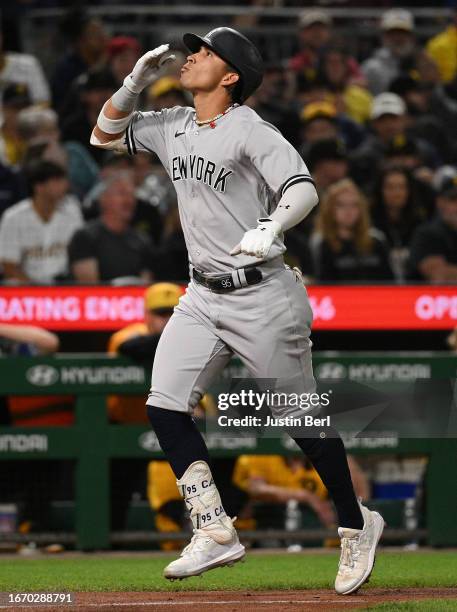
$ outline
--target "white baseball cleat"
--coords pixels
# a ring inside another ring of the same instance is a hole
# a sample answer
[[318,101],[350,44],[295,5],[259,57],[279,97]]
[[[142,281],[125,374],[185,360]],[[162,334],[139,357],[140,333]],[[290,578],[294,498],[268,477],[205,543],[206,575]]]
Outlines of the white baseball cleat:
[[233,526],[232,520],[225,516],[221,520],[206,527],[193,530],[194,534],[190,542],[182,552],[180,558],[170,563],[164,570],[164,577],[168,579],[181,579],[193,576],[197,576],[209,570],[219,567],[230,566],[244,558],[245,554],[245,548],[239,541],[237,533]]
[[382,517],[378,512],[372,511],[361,505],[361,509],[364,520],[364,528],[360,530],[339,527],[338,532],[341,539],[341,553],[338,571],[335,582],[335,589],[338,594],[347,595],[356,592],[369,578],[375,562],[376,548],[383,531],[385,523]]
[[245,548],[240,544],[237,533],[233,525],[234,521],[227,516],[223,507],[219,493],[213,479],[209,466],[205,461],[199,460],[191,464],[177,483],[178,488],[183,496],[194,527],[193,536],[189,545],[185,547],[179,558],[168,565],[163,572],[166,579],[180,579],[199,575],[213,568],[234,564],[245,556]]

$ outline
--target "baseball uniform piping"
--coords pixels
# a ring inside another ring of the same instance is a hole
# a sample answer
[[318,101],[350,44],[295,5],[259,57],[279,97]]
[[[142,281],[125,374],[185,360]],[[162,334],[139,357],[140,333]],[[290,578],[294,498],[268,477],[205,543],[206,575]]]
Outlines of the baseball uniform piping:
[[290,187],[300,182],[309,182],[313,184],[314,186],[314,181],[310,175],[305,175],[299,174],[301,175],[295,175],[289,178],[284,184],[284,185],[281,190],[281,196],[284,195],[285,191]]

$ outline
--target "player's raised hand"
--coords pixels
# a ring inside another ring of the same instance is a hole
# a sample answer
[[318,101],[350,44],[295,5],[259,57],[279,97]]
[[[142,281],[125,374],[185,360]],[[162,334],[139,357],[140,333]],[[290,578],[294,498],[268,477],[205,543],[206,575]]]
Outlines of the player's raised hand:
[[163,66],[166,62],[175,60],[177,56],[168,54],[169,48],[169,44],[164,44],[152,50],[147,52],[138,60],[133,69],[132,73],[127,76],[124,80],[124,85],[133,93],[138,94],[155,80],[157,70]]
[[241,254],[251,255],[259,258],[263,258],[267,256],[272,245],[275,239],[282,231],[281,225],[277,222],[268,218],[263,219],[259,219],[257,228],[247,231],[244,235],[240,243],[229,252],[231,256]]

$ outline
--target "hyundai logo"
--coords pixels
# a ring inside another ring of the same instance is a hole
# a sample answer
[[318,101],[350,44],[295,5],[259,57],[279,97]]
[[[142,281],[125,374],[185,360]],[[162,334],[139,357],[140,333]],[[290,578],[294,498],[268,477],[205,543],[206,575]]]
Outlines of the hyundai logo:
[[36,386],[49,386],[55,384],[59,379],[59,371],[55,367],[48,365],[44,364],[40,364],[32,367],[28,369],[26,373],[26,377],[29,383]]
[[347,377],[347,368],[343,364],[335,362],[326,362],[319,365],[315,368],[316,376],[319,379],[342,379]]
[[161,449],[157,437],[153,431],[148,431],[139,436],[138,442],[140,447],[147,451],[160,451]]

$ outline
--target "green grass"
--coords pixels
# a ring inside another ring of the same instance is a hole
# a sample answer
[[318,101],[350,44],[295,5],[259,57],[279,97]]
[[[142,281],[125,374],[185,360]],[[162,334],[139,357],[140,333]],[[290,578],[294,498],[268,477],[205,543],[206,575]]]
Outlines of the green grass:
[[[333,588],[338,558],[337,554],[260,554],[250,553],[245,563],[229,568],[221,568],[208,573],[201,578],[191,578],[184,581],[169,582],[162,578],[163,567],[174,557],[169,555],[161,557],[100,557],[88,555],[81,558],[24,558],[0,560],[0,591],[120,591],[241,590]],[[457,552],[431,552],[403,553],[383,552],[378,557],[375,569],[369,583],[369,587],[455,587],[457,572]]]
[[360,608],[358,612],[366,611],[367,612],[398,612],[396,610],[410,612],[455,612],[457,609],[457,599],[442,599],[436,600],[428,599],[426,600],[417,600],[405,602],[388,602],[371,606],[367,608]]

